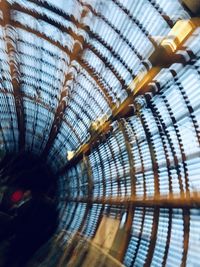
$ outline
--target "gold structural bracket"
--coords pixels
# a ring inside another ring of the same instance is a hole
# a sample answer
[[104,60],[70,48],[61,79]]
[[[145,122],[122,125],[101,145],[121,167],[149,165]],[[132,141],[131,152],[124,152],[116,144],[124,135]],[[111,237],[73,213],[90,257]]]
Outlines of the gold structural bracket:
[[168,67],[174,63],[180,62],[185,63],[186,58],[176,52],[181,49],[185,42],[200,25],[200,18],[193,18],[191,19],[181,20],[177,21],[170,31],[166,37],[162,39],[160,43],[149,58],[150,65],[152,66],[149,71],[142,71],[137,75],[126,89],[128,96],[119,106],[114,105],[112,109],[112,113],[109,117],[105,115],[101,118],[99,118],[94,122],[91,123],[89,130],[90,134],[90,138],[83,144],[79,147],[70,161],[64,167],[59,173],[63,173],[67,169],[77,162],[82,159],[84,154],[87,155],[90,153],[91,147],[95,147],[102,139],[102,136],[106,136],[112,129],[112,123],[117,120],[128,117],[134,114],[136,109],[135,101],[138,96],[143,96],[147,94],[151,93],[152,88],[151,84],[156,76],[164,67]]

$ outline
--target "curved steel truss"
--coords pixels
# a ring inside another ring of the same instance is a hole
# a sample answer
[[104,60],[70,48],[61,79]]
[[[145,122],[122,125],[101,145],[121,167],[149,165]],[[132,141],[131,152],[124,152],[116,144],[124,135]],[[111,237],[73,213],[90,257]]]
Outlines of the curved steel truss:
[[[66,1],[10,0],[0,0],[0,53],[1,57],[0,110],[0,146],[3,154],[24,150],[43,155],[52,166],[59,177],[59,186],[60,231],[66,230],[65,238],[61,239],[65,247],[72,244],[66,256],[60,257],[57,262],[71,261],[70,252],[84,240],[97,244],[126,266],[199,266],[200,256],[200,177],[200,92],[200,34],[199,7],[192,4],[196,1],[160,0],[71,0]],[[99,235],[100,229],[110,238],[110,242],[101,242]]]

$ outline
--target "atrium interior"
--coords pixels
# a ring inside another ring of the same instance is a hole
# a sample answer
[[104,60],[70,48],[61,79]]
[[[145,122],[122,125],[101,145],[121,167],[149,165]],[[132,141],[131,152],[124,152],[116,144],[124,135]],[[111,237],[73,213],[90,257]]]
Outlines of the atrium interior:
[[0,191],[0,267],[87,267],[162,267],[200,267],[200,81],[200,0],[0,0]]

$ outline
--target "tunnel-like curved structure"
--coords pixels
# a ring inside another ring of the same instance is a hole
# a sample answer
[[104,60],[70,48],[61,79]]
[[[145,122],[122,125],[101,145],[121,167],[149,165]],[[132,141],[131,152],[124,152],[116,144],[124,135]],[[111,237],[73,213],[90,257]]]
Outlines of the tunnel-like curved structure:
[[0,0],[0,80],[0,145],[1,157],[9,153],[27,151],[43,157],[52,167],[58,178],[59,224],[57,232],[51,242],[40,249],[31,262],[31,266],[118,266],[183,266],[198,267],[200,260],[200,130],[200,37],[199,2],[193,0],[49,0]]

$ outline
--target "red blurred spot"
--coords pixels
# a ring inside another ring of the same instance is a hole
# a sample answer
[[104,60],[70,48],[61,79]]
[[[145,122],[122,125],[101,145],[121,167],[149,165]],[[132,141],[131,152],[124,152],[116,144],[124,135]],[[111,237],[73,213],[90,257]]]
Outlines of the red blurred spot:
[[11,201],[15,203],[19,202],[23,197],[23,191],[19,190],[15,191],[11,196]]

